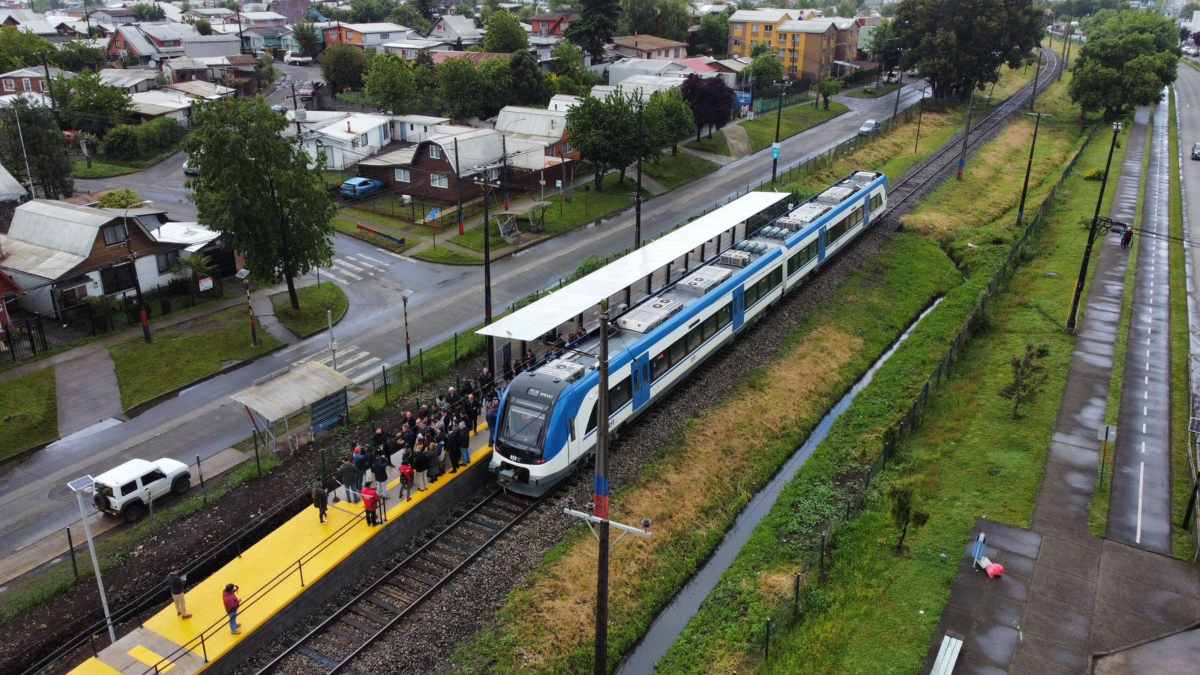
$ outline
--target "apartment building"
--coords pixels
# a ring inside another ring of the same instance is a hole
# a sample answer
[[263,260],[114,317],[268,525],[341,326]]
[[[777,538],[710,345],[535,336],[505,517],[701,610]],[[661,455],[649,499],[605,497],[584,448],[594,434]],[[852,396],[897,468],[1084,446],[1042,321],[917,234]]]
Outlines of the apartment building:
[[729,54],[749,58],[757,45],[766,45],[784,66],[785,73],[792,78],[803,78],[815,81],[837,74],[839,62],[845,63],[855,60],[858,50],[858,24],[854,19],[840,18],[819,18],[810,10],[769,9],[739,10],[729,18]]

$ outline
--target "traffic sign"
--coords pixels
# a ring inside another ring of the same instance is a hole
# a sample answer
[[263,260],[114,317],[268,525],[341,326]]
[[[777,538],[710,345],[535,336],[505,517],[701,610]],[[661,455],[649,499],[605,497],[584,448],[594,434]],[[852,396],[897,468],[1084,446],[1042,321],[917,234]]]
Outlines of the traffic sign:
[[772,159],[780,159],[781,149],[780,144],[777,142],[772,144]]

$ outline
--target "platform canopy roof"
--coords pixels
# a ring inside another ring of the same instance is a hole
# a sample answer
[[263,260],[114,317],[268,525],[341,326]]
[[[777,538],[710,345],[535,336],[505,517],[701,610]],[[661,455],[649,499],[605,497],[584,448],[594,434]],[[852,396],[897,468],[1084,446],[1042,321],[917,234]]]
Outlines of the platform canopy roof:
[[272,422],[283,419],[326,397],[354,385],[348,377],[319,362],[307,361],[296,365],[276,375],[265,377],[250,387],[232,395],[232,399],[244,405],[265,420]]
[[478,334],[522,341],[532,341],[588,310],[666,265],[739,224],[791,197],[790,193],[770,192],[751,192],[719,208],[576,281],[480,329]]

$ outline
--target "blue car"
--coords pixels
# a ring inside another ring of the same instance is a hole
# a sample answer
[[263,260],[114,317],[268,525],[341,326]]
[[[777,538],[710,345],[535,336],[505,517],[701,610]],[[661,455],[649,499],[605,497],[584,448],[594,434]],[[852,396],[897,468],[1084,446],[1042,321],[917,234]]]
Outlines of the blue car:
[[379,180],[360,177],[356,177],[347,180],[341,185],[340,192],[344,198],[357,200],[362,199],[380,192],[383,188],[383,183]]

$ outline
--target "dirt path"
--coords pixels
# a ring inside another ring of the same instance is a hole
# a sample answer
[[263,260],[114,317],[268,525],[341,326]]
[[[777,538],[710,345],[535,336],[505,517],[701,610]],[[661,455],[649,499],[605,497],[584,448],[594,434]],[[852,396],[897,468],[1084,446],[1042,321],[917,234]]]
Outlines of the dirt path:
[[736,159],[751,154],[751,147],[750,140],[747,133],[741,125],[734,124],[725,126],[722,130],[725,136],[727,143],[732,155]]

